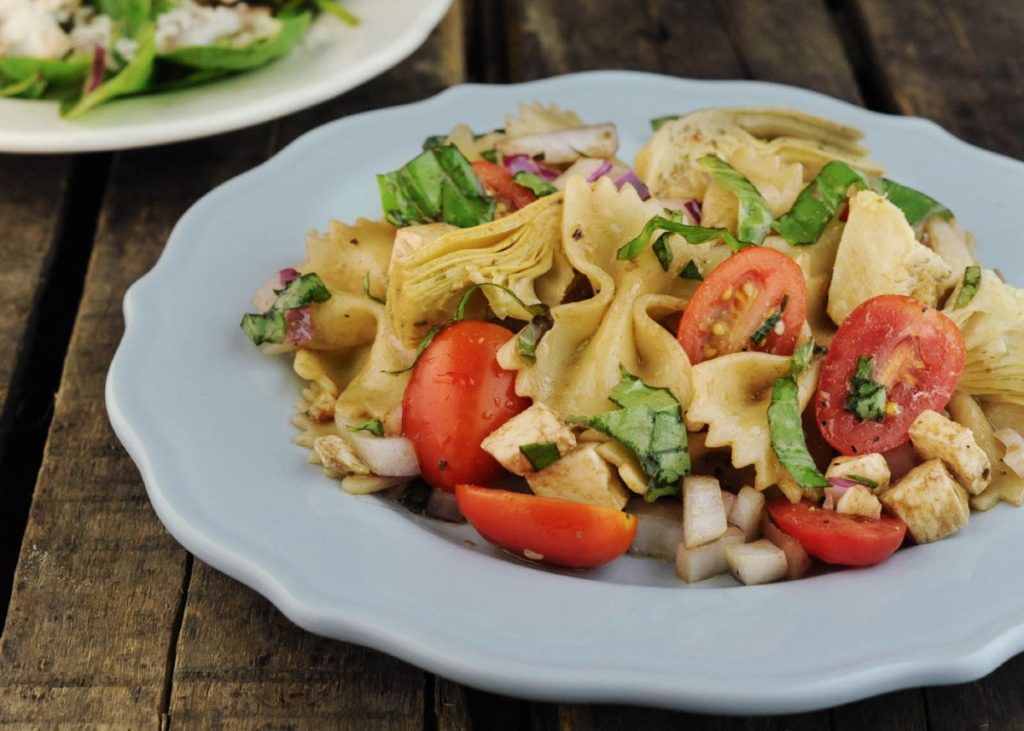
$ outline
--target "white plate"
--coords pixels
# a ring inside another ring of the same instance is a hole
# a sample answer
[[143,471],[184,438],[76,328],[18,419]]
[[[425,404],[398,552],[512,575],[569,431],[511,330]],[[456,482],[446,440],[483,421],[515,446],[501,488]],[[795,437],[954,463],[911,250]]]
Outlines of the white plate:
[[57,102],[32,100],[0,99],[0,152],[31,153],[54,153],[111,150],[162,144],[212,135],[260,123],[316,104],[361,84],[400,62],[422,44],[444,13],[452,0],[346,0],[346,5],[361,21],[357,27],[348,27],[329,14],[318,18],[292,53],[269,66],[217,82],[175,92],[117,100],[93,110],[79,120],[68,121],[59,116]]
[[467,121],[476,130],[495,128],[520,101],[557,102],[592,122],[618,122],[624,158],[630,159],[649,134],[648,118],[712,105],[791,106],[864,128],[877,159],[889,165],[892,177],[947,202],[981,239],[980,255],[1022,283],[1024,248],[1013,248],[1024,187],[1024,164],[964,144],[928,121],[879,115],[808,91],[757,82],[698,82],[630,72],[594,72],[509,87],[460,86],[424,102],[345,118],[310,132],[266,163],[209,193],[180,220],[157,266],[130,289],[125,299],[126,333],[110,370],[106,400],[113,426],[138,465],[160,519],[189,551],[268,597],[294,622],[310,631],[374,647],[456,680],[497,692],[547,700],[621,702],[730,714],[793,712],[828,706],[903,687],[974,680],[1024,648],[1024,593],[1017,578],[1024,559],[1024,512],[999,505],[949,541],[902,551],[881,567],[762,587],[682,586],[668,564],[627,557],[589,575],[547,572],[504,559],[477,537],[475,550],[459,543],[473,532],[420,519],[373,497],[350,497],[305,462],[288,423],[298,385],[285,360],[261,356],[237,327],[251,295],[270,273],[302,259],[304,231],[330,220],[379,215],[374,173],[396,168],[416,154],[423,138]]

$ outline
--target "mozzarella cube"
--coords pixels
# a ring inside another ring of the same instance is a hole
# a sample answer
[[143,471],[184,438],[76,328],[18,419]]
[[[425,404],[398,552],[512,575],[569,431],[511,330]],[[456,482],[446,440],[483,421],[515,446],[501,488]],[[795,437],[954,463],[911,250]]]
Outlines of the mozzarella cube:
[[988,455],[978,445],[971,430],[931,410],[926,410],[917,417],[909,429],[910,439],[915,449],[925,460],[938,459],[945,463],[970,494],[976,495],[984,491],[991,479],[991,465]]
[[966,492],[951,476],[941,460],[933,459],[911,470],[889,490],[881,495],[881,501],[886,508],[907,524],[909,532],[917,543],[921,544],[936,541],[955,533],[967,524],[969,517],[969,506]]
[[569,425],[553,410],[538,401],[524,411],[510,419],[484,439],[480,445],[483,450],[489,453],[506,469],[520,476],[535,472],[532,464],[522,452],[520,447],[529,444],[551,443],[556,445],[560,455],[564,456],[576,447],[576,439]]
[[746,541],[750,542],[759,537],[761,530],[760,526],[765,503],[765,499],[762,493],[751,487],[745,486],[737,494],[733,505],[727,516],[728,523],[739,528],[743,531]]
[[693,548],[717,539],[723,535],[728,527],[721,490],[718,482],[715,478],[700,476],[687,476],[683,482],[683,511],[684,543],[687,548]]
[[688,583],[694,583],[726,573],[729,569],[726,557],[726,549],[731,546],[744,544],[743,534],[738,528],[730,527],[721,537],[716,540],[694,548],[687,548],[684,543],[680,543],[676,555],[676,565],[677,575],[684,581]]
[[845,490],[836,504],[835,511],[840,514],[876,519],[881,518],[882,505],[878,498],[867,487],[856,485]]
[[616,467],[621,478],[629,490],[639,495],[644,495],[647,491],[649,480],[634,454],[629,448],[617,441],[602,441],[598,447],[598,451],[601,456]]
[[730,491],[722,489],[722,497],[724,509],[728,520],[728,517],[731,513],[736,502],[737,498],[736,494]]
[[871,489],[877,494],[887,489],[891,478],[890,468],[884,456],[878,452],[856,456],[840,456],[833,459],[825,473],[825,478],[839,478],[848,479],[863,478],[875,482],[878,486]]
[[369,466],[359,456],[345,439],[336,435],[328,435],[316,438],[313,444],[314,450],[325,468],[341,476],[352,475],[370,475]]
[[543,470],[526,474],[527,482],[534,493],[541,496],[622,509],[628,500],[628,491],[619,478],[615,468],[600,456],[597,443],[587,443],[570,452]]
[[675,559],[683,536],[682,513],[681,506],[677,501],[663,500],[651,503],[635,498],[625,509],[637,518],[637,532],[628,550],[631,554],[654,557],[664,560],[671,561]]
[[848,314],[861,303],[879,294],[902,294],[911,296],[930,306],[935,306],[941,296],[956,284],[953,272],[940,256],[918,242],[902,211],[883,197],[871,191],[861,191],[851,199],[849,213],[837,252],[828,297],[827,313],[836,324],[841,324]]
[[754,585],[774,582],[787,576],[787,560],[784,551],[766,538],[747,544],[732,545],[726,548],[725,553],[729,568],[733,575],[745,585]]

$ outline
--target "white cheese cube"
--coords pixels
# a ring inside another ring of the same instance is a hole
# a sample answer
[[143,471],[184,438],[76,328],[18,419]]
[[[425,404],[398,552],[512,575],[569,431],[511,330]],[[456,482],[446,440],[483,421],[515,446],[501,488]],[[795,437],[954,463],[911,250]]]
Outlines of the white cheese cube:
[[628,551],[632,554],[655,557],[663,560],[674,561],[683,536],[682,511],[680,503],[673,500],[660,500],[654,503],[648,503],[641,499],[633,499],[627,507],[627,511],[637,518],[637,531]]
[[723,535],[728,527],[721,490],[718,482],[715,478],[700,476],[687,476],[683,482],[683,511],[684,543],[687,548],[693,548],[717,539]]
[[762,493],[751,487],[745,486],[740,490],[730,511],[727,518],[728,523],[739,528],[744,533],[745,541],[749,542],[759,537],[761,531],[760,526],[765,503],[765,499]]
[[730,570],[735,577],[745,585],[754,585],[774,582],[787,576],[787,560],[784,551],[767,539],[762,539],[752,543],[728,546],[725,551],[726,559]]
[[684,581],[688,583],[694,583],[726,573],[729,569],[726,557],[726,549],[731,546],[743,544],[743,534],[738,528],[730,527],[721,537],[716,540],[694,548],[687,548],[684,543],[679,544],[676,556],[676,567],[677,575]]
[[861,485],[856,485],[845,490],[836,504],[835,511],[840,514],[876,519],[881,518],[882,505],[878,498],[866,487]]
[[722,489],[722,497],[724,509],[728,520],[728,517],[731,513],[736,502],[737,497],[736,494],[728,490]]
[[628,500],[628,491],[619,478],[615,468],[601,457],[596,443],[587,443],[570,452],[542,471],[526,473],[526,479],[531,489],[536,495],[622,509]]
[[920,414],[910,427],[909,432],[911,441],[916,451],[926,460],[939,459],[946,464],[969,493],[973,495],[980,494],[991,481],[991,465],[988,455],[978,445],[971,430],[931,410],[926,410]]
[[909,532],[917,543],[921,544],[936,541],[955,533],[967,524],[969,517],[969,506],[966,492],[950,475],[942,461],[933,459],[915,468],[908,473],[890,489],[881,495],[881,501],[886,508],[907,524]]
[[884,456],[878,452],[856,456],[840,456],[833,459],[825,473],[825,478],[838,478],[851,479],[859,477],[875,482],[879,486],[872,488],[876,494],[888,489],[891,477],[890,468]]
[[524,476],[535,471],[531,463],[519,448],[525,445],[532,444],[554,443],[563,457],[576,446],[576,439],[569,425],[561,419],[558,413],[538,401],[524,411],[510,419],[484,439],[481,443],[481,448],[492,455],[503,467],[517,475]]

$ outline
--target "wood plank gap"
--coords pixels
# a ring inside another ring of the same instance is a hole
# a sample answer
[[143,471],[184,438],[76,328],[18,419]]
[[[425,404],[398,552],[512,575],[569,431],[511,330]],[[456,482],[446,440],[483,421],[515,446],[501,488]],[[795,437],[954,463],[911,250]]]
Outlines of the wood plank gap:
[[510,77],[510,58],[507,28],[507,20],[508,10],[503,0],[478,0],[469,4],[465,11],[467,17],[464,29],[467,81],[482,83],[506,83]]
[[172,625],[168,646],[164,686],[160,701],[159,710],[161,721],[161,729],[169,729],[171,724],[170,707],[173,687],[174,671],[177,659],[177,652],[182,630],[183,622],[189,594],[194,559],[192,554],[187,554],[185,568],[182,580],[179,598]]
[[76,317],[112,157],[109,153],[77,157],[72,164],[54,252],[27,330],[28,343],[17,366],[10,397],[16,401],[11,410],[10,437],[0,456],[0,615],[0,628],[5,623],[18,558],[53,413],[54,398],[61,381],[64,361]]
[[424,731],[438,731],[438,707],[436,695],[441,681],[429,672],[424,672],[424,685],[423,726]]
[[864,100],[864,104],[868,109],[893,114],[902,113],[890,82],[886,75],[884,64],[879,63],[879,51],[873,42],[865,20],[856,2],[852,0],[832,0],[829,4],[851,63]]

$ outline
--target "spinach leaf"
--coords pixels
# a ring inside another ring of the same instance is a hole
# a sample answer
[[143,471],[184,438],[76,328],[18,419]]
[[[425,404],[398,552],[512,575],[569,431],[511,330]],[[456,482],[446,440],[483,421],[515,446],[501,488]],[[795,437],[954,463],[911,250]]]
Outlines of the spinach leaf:
[[153,71],[155,59],[155,45],[154,26],[147,22],[140,31],[137,39],[138,45],[134,58],[113,76],[103,82],[94,90],[80,97],[75,103],[62,106],[61,114],[68,119],[76,118],[98,105],[115,98],[138,93],[147,89]]
[[316,274],[310,273],[294,279],[287,284],[283,290],[278,290],[278,296],[271,308],[263,314],[245,314],[241,323],[242,329],[257,346],[265,342],[283,343],[287,335],[286,310],[300,308],[310,304],[327,301],[332,296],[326,286]]
[[558,189],[549,182],[534,173],[521,171],[512,176],[513,182],[528,188],[532,192],[539,197],[557,193]]
[[873,356],[862,356],[858,360],[854,374],[850,378],[850,393],[844,400],[844,410],[853,413],[859,421],[871,420],[880,422],[884,420],[887,395],[886,386],[874,380]]
[[647,222],[638,236],[628,242],[617,251],[617,259],[622,260],[634,260],[644,251],[650,242],[656,230],[661,230],[671,233],[680,235],[691,245],[701,244],[714,239],[720,238],[727,243],[734,253],[749,245],[740,241],[726,229],[712,228],[689,225],[661,216],[655,216]]
[[323,12],[332,15],[351,27],[359,26],[360,21],[358,17],[346,9],[339,3],[334,0],[314,0],[316,7]]
[[25,57],[0,57],[0,78],[6,78],[16,81],[23,81],[38,74],[48,82],[58,85],[73,85],[83,82],[91,66],[91,56],[77,55],[61,60],[41,59]]
[[773,386],[771,403],[768,408],[768,419],[772,449],[781,464],[792,476],[801,488],[812,489],[828,487],[830,484],[817,468],[806,446],[798,400],[798,386],[794,376],[789,375],[776,379]]
[[738,171],[726,162],[715,156],[709,155],[699,159],[700,163],[710,172],[715,181],[724,186],[737,197],[739,204],[737,227],[737,238],[745,242],[760,245],[771,229],[773,218],[770,208],[755,186]]
[[544,469],[557,461],[561,456],[556,444],[552,443],[532,443],[522,445],[518,448],[530,463],[534,470],[539,471]]
[[240,48],[232,47],[230,38],[205,46],[191,46],[178,48],[160,56],[161,60],[196,69],[227,71],[243,71],[263,66],[289,53],[297,43],[311,22],[311,15],[306,12],[296,15],[277,16],[281,23],[280,31],[273,37],[259,40]]
[[955,303],[954,309],[959,309],[965,307],[970,304],[979,289],[981,281],[981,268],[978,266],[967,266],[963,276],[963,282]]
[[442,221],[461,227],[470,227],[493,220],[496,206],[494,199],[487,196],[470,163],[453,144],[427,149],[399,170],[377,176],[383,211],[387,220],[397,226],[436,221]]
[[134,38],[153,15],[152,4],[150,0],[95,0],[97,11],[101,14],[109,16],[120,25],[123,32],[127,37]]
[[651,503],[664,495],[679,495],[682,478],[690,472],[690,465],[686,432],[679,403],[668,389],[651,387],[623,369],[621,381],[611,392],[609,399],[622,408],[589,417],[571,417],[568,421],[602,431],[628,447],[636,456],[649,479],[645,500]]
[[866,181],[863,174],[846,164],[838,161],[831,161],[825,165],[818,174],[798,196],[792,208],[774,223],[775,231],[793,245],[812,244],[817,242],[828,223],[832,220],[845,200],[851,185],[862,184]]
[[5,86],[0,86],[0,98],[14,98],[37,99],[41,97],[47,88],[47,83],[40,73],[36,73]]

